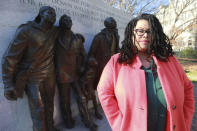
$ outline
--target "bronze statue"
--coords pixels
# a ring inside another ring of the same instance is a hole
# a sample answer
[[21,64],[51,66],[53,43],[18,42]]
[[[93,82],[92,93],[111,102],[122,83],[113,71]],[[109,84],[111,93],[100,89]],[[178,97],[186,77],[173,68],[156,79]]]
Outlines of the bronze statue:
[[85,51],[84,46],[85,39],[83,35],[79,33],[76,33],[75,35],[79,41],[79,44],[81,45],[78,45],[79,49],[80,50],[76,52],[76,56],[77,66],[77,74],[79,78],[81,77],[85,69],[86,59],[87,61],[87,55]]
[[89,116],[87,111],[83,104],[82,99],[83,101],[82,96],[79,84],[78,82],[81,70],[84,70],[79,66],[83,63],[81,59],[86,57],[85,56],[85,52],[83,44],[83,39],[77,35],[73,33],[71,29],[72,25],[72,21],[70,17],[64,14],[60,19],[59,22],[60,33],[59,33],[56,45],[55,52],[55,56],[56,74],[58,87],[59,91],[60,101],[60,105],[63,117],[63,119],[65,122],[66,128],[73,128],[75,124],[73,117],[72,119],[72,114],[70,100],[70,89],[73,89],[74,93],[77,103],[80,115],[86,127],[90,128],[92,130],[96,130],[96,126],[93,122],[88,116]]
[[98,110],[98,106],[95,93],[94,86],[94,81],[96,77],[96,72],[95,72],[98,65],[97,61],[92,57],[90,57],[87,62],[86,66],[85,71],[83,74],[81,79],[82,83],[82,92],[86,98],[84,103],[85,103],[87,109],[88,111],[88,101],[91,100],[92,100],[94,108],[96,118],[100,119],[101,120],[103,118],[101,114],[100,114]]
[[97,61],[98,65],[95,71],[96,74],[94,82],[94,90],[97,86],[98,82],[100,78],[100,76],[104,67],[112,55],[119,52],[119,37],[118,33],[117,24],[114,18],[113,17],[109,17],[105,19],[104,24],[105,28],[101,30],[102,31],[97,34],[96,34],[93,40],[88,54],[88,58],[92,57]]
[[[95,115],[98,119],[102,119],[102,115],[98,112],[96,99],[94,89],[96,89],[101,74],[104,67],[112,55],[119,52],[119,38],[116,21],[111,17],[107,17],[104,22],[105,28],[100,31],[94,38],[88,54],[88,63],[85,75],[83,79],[87,79],[83,81],[88,84],[83,85],[86,86],[88,86],[89,92],[90,93],[91,91],[91,94],[88,94],[91,100],[92,98],[95,110]],[[90,82],[85,82],[85,81],[89,81]]]
[[34,21],[30,21],[25,24],[20,25],[17,30],[13,40],[4,54],[2,61],[2,70],[3,82],[5,87],[4,92],[5,97],[9,100],[16,100],[23,97],[23,92],[25,91],[27,95],[32,119],[33,123],[33,131],[55,131],[53,119],[54,104],[55,82],[54,57],[54,48],[56,36],[56,29],[53,25],[56,20],[56,15],[55,11],[52,7],[44,6],[40,8],[38,16],[36,17]]

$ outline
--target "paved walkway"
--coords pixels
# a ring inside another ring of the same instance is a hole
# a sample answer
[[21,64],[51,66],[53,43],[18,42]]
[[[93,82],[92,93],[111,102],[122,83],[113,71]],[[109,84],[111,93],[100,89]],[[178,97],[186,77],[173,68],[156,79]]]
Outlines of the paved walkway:
[[[67,129],[65,128],[63,123],[56,127],[61,131],[89,131],[89,129],[84,126],[80,119],[79,115],[73,119],[75,119],[75,126],[76,124],[75,128],[71,129]],[[103,120],[99,120],[94,117],[93,118],[94,122],[98,125],[98,131],[112,131],[105,117],[104,113],[100,107],[99,111],[100,109],[100,114],[101,112],[104,117]],[[93,111],[91,113],[93,116]]]
[[[9,105],[8,101],[1,99],[0,102],[0,131],[13,131],[14,127],[18,127],[15,125],[16,121],[15,119],[9,119],[7,118],[12,118],[13,114],[17,113],[16,112],[12,113],[9,111],[11,107],[7,105]],[[60,130],[61,131],[88,131],[88,128],[85,127],[81,121],[79,116],[78,114],[75,118],[76,122],[76,127],[72,129],[69,130],[65,128],[63,123],[60,123],[58,126],[58,127]],[[197,83],[195,83],[194,93],[195,99],[195,114],[193,118],[192,124],[191,131],[197,131]],[[111,131],[111,129],[105,117],[103,118],[105,119],[101,120],[94,119],[95,122],[98,126],[98,131]],[[102,109],[100,109],[100,113],[101,111],[104,117],[104,112],[103,114]],[[23,124],[25,120],[26,121],[28,121],[24,118],[22,122]],[[27,127],[24,129],[29,129],[32,127]],[[14,108],[16,104],[15,103],[12,107]],[[22,131],[20,130],[15,130],[18,131]],[[26,114],[29,114],[27,113],[23,112]],[[17,112],[19,112],[18,110]],[[23,126],[25,126],[24,124]]]
[[[88,131],[88,128],[85,127],[80,120],[80,118],[79,117],[75,118],[76,120],[76,127],[72,129],[69,130],[64,128],[63,124],[58,127],[62,130],[60,131]],[[195,114],[193,118],[191,129],[191,131],[197,131],[197,83],[195,83],[194,86],[195,86],[194,90],[195,102]],[[98,131],[111,131],[111,129],[105,117],[103,120],[96,120],[95,118],[95,123],[97,124],[99,128],[98,127]],[[104,117],[104,114],[103,115]]]

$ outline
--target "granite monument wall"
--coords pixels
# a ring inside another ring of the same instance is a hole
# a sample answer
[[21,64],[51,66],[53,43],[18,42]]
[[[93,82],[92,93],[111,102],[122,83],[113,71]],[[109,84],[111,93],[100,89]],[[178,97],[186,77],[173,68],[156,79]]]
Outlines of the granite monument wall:
[[[104,28],[103,22],[105,18],[110,16],[114,17],[117,22],[120,37],[120,41],[122,41],[125,27],[128,22],[131,18],[131,16],[112,7],[111,7],[101,0],[1,0],[0,3],[0,47],[0,59],[2,59],[2,56],[8,46],[9,43],[12,39],[17,27],[21,24],[25,23],[28,21],[32,21],[37,15],[40,7],[44,5],[49,5],[55,8],[57,16],[56,25],[58,25],[58,21],[61,15],[66,14],[72,17],[73,23],[72,29],[74,33],[75,32],[80,33],[84,35],[86,40],[85,44],[85,48],[88,53],[88,51],[92,40],[95,34],[99,32],[100,30]],[[15,101],[10,101],[6,100],[3,94],[2,72],[0,67],[0,131],[32,131],[32,121],[31,121],[27,98],[26,96],[22,99]],[[55,123],[58,124],[61,122],[60,113],[58,109],[58,98],[56,94],[55,101],[55,111],[54,115]],[[77,114],[76,108],[76,104],[71,107],[74,110],[73,115]]]

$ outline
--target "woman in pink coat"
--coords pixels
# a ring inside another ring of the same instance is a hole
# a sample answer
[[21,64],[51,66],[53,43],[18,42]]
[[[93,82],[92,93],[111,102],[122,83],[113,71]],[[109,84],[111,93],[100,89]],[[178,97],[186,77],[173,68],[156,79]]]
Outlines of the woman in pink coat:
[[148,14],[143,14],[131,20],[128,24],[125,31],[125,35],[120,53],[113,55],[105,67],[102,74],[97,88],[99,99],[109,123],[113,131],[190,131],[191,124],[194,111],[194,105],[193,86],[187,77],[183,69],[173,54],[172,48],[169,39],[164,33],[161,25],[158,19],[154,15]]

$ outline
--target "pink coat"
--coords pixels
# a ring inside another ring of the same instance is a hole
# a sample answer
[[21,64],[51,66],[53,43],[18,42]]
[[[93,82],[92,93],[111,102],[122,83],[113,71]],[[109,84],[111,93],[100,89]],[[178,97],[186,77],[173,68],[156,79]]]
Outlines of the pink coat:
[[[118,54],[114,55],[111,58],[105,67],[102,74],[97,88],[98,96],[108,121],[113,131],[147,131],[147,102],[146,83],[144,70],[141,70],[140,68],[142,64],[138,57],[135,58],[132,64],[117,64]],[[195,110],[194,102],[193,89],[193,85],[187,77],[183,69],[175,57],[169,57],[168,61],[166,62],[159,61],[156,57],[153,56],[154,62],[156,63],[158,75],[163,89],[164,95],[166,99],[167,105],[167,114],[166,131],[190,131],[191,124],[193,115]]]

